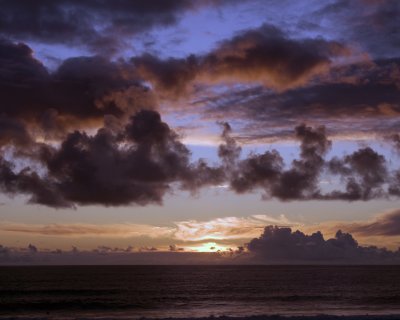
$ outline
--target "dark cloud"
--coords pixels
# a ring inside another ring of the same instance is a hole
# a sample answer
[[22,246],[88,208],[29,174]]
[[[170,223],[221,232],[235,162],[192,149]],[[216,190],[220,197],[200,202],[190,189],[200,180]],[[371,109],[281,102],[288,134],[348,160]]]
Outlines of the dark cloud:
[[149,89],[143,86],[135,75],[131,65],[121,62],[112,62],[100,57],[81,57],[66,59],[54,73],[49,73],[43,65],[33,57],[31,49],[24,44],[17,44],[4,40],[0,40],[0,94],[2,122],[9,118],[8,130],[17,130],[16,123],[21,121],[21,125],[29,126],[46,136],[59,135],[70,129],[77,129],[94,126],[99,127],[103,121],[104,116],[111,115],[121,118],[126,117],[138,110],[144,108],[154,108],[154,103]]
[[281,92],[275,92],[259,86],[251,87],[237,87],[233,89],[228,89],[220,95],[212,95],[208,98],[203,96],[197,104],[205,106],[205,117],[229,120],[240,119],[245,122],[244,130],[239,135],[243,141],[259,141],[263,139],[277,140],[286,138],[291,135],[292,128],[300,122],[305,122],[327,126],[334,135],[362,135],[374,133],[386,135],[397,132],[400,109],[400,85],[399,80],[400,64],[398,59],[388,59],[373,62],[352,64],[344,66],[332,68],[328,74],[311,82],[306,86]]
[[133,58],[132,62],[136,65],[141,75],[154,83],[161,90],[166,91],[174,96],[178,96],[187,92],[190,86],[198,82],[212,83],[219,82],[241,82],[262,83],[266,86],[281,90],[303,85],[312,79],[315,75],[327,73],[334,58],[349,54],[350,50],[340,43],[321,39],[305,39],[299,40],[291,39],[280,30],[273,26],[264,24],[259,28],[245,31],[228,40],[220,43],[216,49],[204,55],[197,57],[193,55],[183,59],[176,59],[172,58],[165,60],[149,55]]
[[17,44],[4,40],[0,40],[0,83],[1,113],[14,116],[20,116],[30,112],[32,110],[42,110],[42,100],[41,91],[46,90],[49,82],[49,75],[45,67],[37,60],[33,57],[31,49],[26,45],[21,43]]
[[26,167],[19,171],[15,172],[15,166],[10,162],[0,158],[0,190],[9,195],[14,195],[25,194],[30,196],[28,203],[37,203],[57,207],[67,207],[72,206],[58,192],[56,184],[50,179],[39,176],[39,174],[30,168]]
[[[58,150],[51,150],[43,159],[51,176],[55,177],[58,182],[58,188],[61,194],[69,201],[83,204],[98,203],[109,205],[119,205],[133,203],[143,204],[152,203],[161,203],[163,195],[170,189],[169,183],[183,179],[189,165],[189,152],[184,145],[179,142],[175,133],[161,119],[159,113],[152,111],[141,111],[132,117],[124,132],[125,138],[116,136],[106,129],[100,129],[94,137],[77,131],[69,135]],[[128,147],[122,148],[117,144],[125,139]]]
[[319,193],[318,185],[320,173],[324,166],[324,156],[331,147],[331,141],[328,140],[325,134],[325,128],[321,127],[313,129],[304,125],[296,127],[296,137],[301,141],[300,150],[300,159],[292,161],[292,168],[286,171],[281,172],[278,182],[273,185],[272,190],[272,195],[284,200],[316,198]]
[[400,152],[400,134],[396,133],[395,134],[389,135],[387,138],[387,140],[391,142],[397,151]]
[[0,51],[1,73],[1,84],[6,85],[24,88],[26,83],[35,82],[39,82],[47,77],[48,73],[45,67],[37,60],[33,58],[33,52],[30,47],[23,43],[14,43],[5,39],[0,39]]
[[323,19],[328,22],[329,27],[333,27],[338,34],[336,35],[350,42],[355,43],[359,45],[365,50],[376,57],[389,57],[400,50],[400,36],[397,31],[400,27],[398,16],[400,12],[400,5],[398,1],[394,0],[379,1],[359,0],[352,1],[338,0],[328,4],[324,7],[313,14],[312,19]]
[[205,69],[212,74],[212,77],[221,77],[226,80],[233,77],[245,81],[259,81],[278,89],[284,89],[297,86],[305,83],[315,75],[328,70],[333,58],[349,54],[349,50],[343,44],[333,41],[328,41],[321,39],[310,39],[296,40],[288,38],[282,31],[272,25],[264,24],[260,28],[246,31],[229,40],[222,42],[216,50],[205,57]]
[[353,154],[345,156],[342,160],[335,158],[328,163],[329,170],[335,174],[339,174],[345,178],[346,182],[346,192],[342,193],[336,191],[332,193],[332,198],[341,198],[349,200],[365,200],[382,196],[384,192],[382,188],[383,184],[387,181],[387,174],[386,159],[381,155],[377,153],[369,147],[355,151]]
[[166,60],[162,60],[154,55],[146,54],[139,57],[135,57],[131,60],[137,68],[140,75],[144,78],[152,81],[160,92],[165,92],[174,97],[187,93],[188,87],[195,79],[198,74],[201,70],[200,59],[193,55],[182,59],[174,58],[170,58]]
[[3,191],[9,194],[26,194],[31,196],[29,202],[58,207],[72,206],[79,204],[126,205],[135,203],[141,205],[152,203],[161,204],[164,194],[172,190],[172,184],[176,183],[186,190],[193,191],[204,185],[221,183],[223,175],[221,168],[210,167],[202,160],[194,163],[190,162],[190,152],[179,140],[177,134],[164,122],[156,111],[142,110],[131,117],[128,124],[116,132],[102,127],[94,136],[78,131],[68,134],[58,149],[48,144],[37,144],[32,151],[31,158],[39,162],[45,172],[40,175],[33,169],[26,167],[18,171],[12,163],[3,159],[0,168],[0,185]]
[[[167,26],[175,24],[182,13],[200,6],[193,1],[175,0],[158,0],[149,2],[144,0],[133,1],[119,0],[110,2],[96,1],[64,0],[60,1],[42,0],[34,1],[24,0],[20,1],[2,0],[0,4],[2,9],[0,15],[0,34],[19,40],[30,40],[52,44],[63,44],[87,47],[92,50],[99,51],[103,53],[114,53],[126,44],[126,38],[159,26]],[[204,1],[201,5],[210,5],[214,1]]]
[[[217,150],[221,163],[211,166],[203,159],[193,162],[188,148],[180,141],[179,137],[161,118],[160,114],[153,110],[141,110],[133,115],[125,126],[102,127],[93,135],[79,131],[69,133],[61,142],[60,146],[21,140],[20,131],[13,137],[14,130],[4,130],[5,147],[15,146],[14,157],[30,160],[33,166],[17,166],[3,157],[0,163],[0,187],[3,192],[12,195],[24,194],[29,196],[29,202],[58,207],[72,207],[76,205],[100,204],[104,205],[161,204],[165,194],[177,187],[194,193],[202,187],[229,183],[230,188],[238,194],[262,190],[264,199],[275,198],[283,201],[300,200],[344,200],[351,201],[395,197],[399,196],[400,176],[397,171],[389,170],[386,158],[367,146],[347,155],[326,160],[326,155],[331,147],[331,142],[327,137],[324,127],[313,128],[304,124],[295,127],[295,137],[300,141],[300,153],[288,167],[276,149],[259,154],[252,153],[243,159],[241,155],[241,148],[231,134],[231,126],[223,122],[222,143]],[[327,188],[321,187],[321,179],[340,178],[341,182]]]
[[[340,157],[326,158],[326,154],[330,149],[332,144],[326,134],[324,127],[313,128],[303,124],[295,128],[295,136],[300,142],[300,152],[298,158],[293,160],[290,166],[286,166],[282,157],[276,150],[269,150],[261,154],[252,153],[243,160],[240,156],[241,150],[235,139],[230,136],[230,126],[226,124],[222,136],[224,142],[219,148],[219,155],[222,160],[225,177],[229,183],[230,188],[237,193],[245,193],[257,190],[263,190],[263,199],[276,198],[283,201],[300,200],[330,200],[363,201],[374,199],[386,199],[400,196],[400,171],[391,169],[386,158],[369,147],[360,148],[352,153]],[[321,185],[323,179],[333,179],[338,181],[330,186]]]
[[[293,135],[300,141],[300,155],[287,167],[277,151],[268,151],[263,154],[252,154],[246,159],[240,159],[241,147],[231,135],[231,126],[226,122],[222,123],[222,138],[224,142],[217,151],[222,163],[211,167],[204,159],[192,163],[189,150],[180,142],[179,137],[161,118],[158,112],[149,110],[155,106],[151,90],[143,86],[134,65],[122,61],[112,62],[99,56],[71,58],[63,62],[55,72],[50,73],[33,57],[31,49],[25,45],[2,40],[0,44],[0,66],[1,70],[0,97],[2,103],[0,109],[0,142],[3,149],[14,147],[16,157],[26,158],[34,163],[21,168],[3,154],[0,170],[0,186],[2,191],[10,195],[26,194],[29,202],[59,207],[91,204],[116,205],[162,203],[163,196],[177,187],[194,192],[203,186],[229,183],[233,191],[243,193],[261,189],[265,199],[273,197],[282,200],[339,199],[348,200],[366,200],[399,195],[400,175],[389,175],[384,157],[369,148],[362,149],[341,159],[326,160],[325,156],[331,145],[323,127],[314,128],[303,125],[297,126]],[[226,48],[241,46],[249,39],[250,47],[243,46],[251,51],[254,44],[259,45],[265,31],[276,40],[265,45],[267,51],[276,41],[285,48],[296,46],[277,30],[264,25],[261,29],[244,33],[223,44],[201,62],[203,66],[213,64],[221,54],[234,54]],[[355,73],[372,72],[376,75],[374,85],[397,87],[389,70],[393,70],[393,64],[385,63],[386,69],[379,67],[360,71]],[[342,177],[345,182],[344,190],[321,191],[319,185],[323,172],[328,169],[331,175]],[[389,114],[396,111],[389,94],[381,97],[386,104],[375,107]],[[61,146],[37,142],[37,137],[56,138]],[[170,68],[161,69],[162,73],[173,74],[180,65],[174,60]],[[183,67],[192,66],[195,70],[198,65],[196,58],[189,58]],[[337,86],[337,79],[331,74],[326,81]],[[91,135],[81,129],[98,128],[97,133]],[[290,96],[307,88],[289,90],[285,94]],[[356,87],[366,85],[358,79],[351,85]],[[179,75],[171,87],[180,88]],[[307,93],[304,97],[313,97],[319,87],[314,85],[315,93]],[[255,118],[260,121],[267,116],[261,112]],[[159,85],[167,87],[169,75]],[[350,91],[343,99],[351,99]],[[280,115],[274,121],[284,118]],[[389,182],[389,190],[384,189]],[[284,93],[272,93],[278,96]]]
[[389,186],[388,191],[389,189],[389,195],[396,196],[394,197],[399,197],[400,195],[400,170],[396,170],[392,175]]
[[0,147],[8,144],[22,146],[30,145],[32,143],[32,139],[30,135],[23,124],[17,120],[11,119],[4,116],[0,116]]
[[291,228],[282,228],[271,226],[267,226],[261,236],[250,241],[247,245],[248,250],[254,254],[254,259],[268,263],[297,263],[301,262],[306,263],[319,263],[323,262],[328,263],[355,263],[398,262],[400,261],[399,251],[395,252],[383,248],[359,246],[356,240],[348,233],[344,233],[340,230],[336,233],[335,238],[325,240],[323,236],[319,231],[310,235],[306,235],[299,231],[292,232]]
[[[256,188],[261,188],[265,190],[264,198],[274,197],[284,200],[295,200],[318,198],[320,193],[318,187],[318,178],[325,164],[324,156],[331,146],[331,142],[327,138],[325,134],[325,129],[321,127],[314,129],[305,125],[299,125],[295,131],[296,137],[301,141],[300,148],[300,158],[293,161],[290,169],[285,169],[283,159],[276,150],[268,151],[260,155],[251,154],[248,158],[237,162],[238,155],[233,159],[236,160],[235,168],[231,177],[231,185],[232,189],[240,193],[252,190]],[[230,137],[229,144],[234,146],[234,141]]]
[[221,139],[222,137],[224,143],[219,146],[218,151],[218,155],[222,160],[224,163],[228,168],[232,166],[239,158],[241,151],[241,147],[237,145],[237,144],[236,140],[232,138],[230,134],[232,130],[230,125],[226,122],[220,124],[223,128],[222,134],[221,135]]
[[280,154],[275,150],[271,151],[268,151],[260,155],[252,154],[247,158],[239,163],[236,171],[231,181],[231,185],[232,189],[239,193],[248,192],[256,188],[260,188],[269,190],[271,184],[276,183],[279,179],[280,175],[283,170],[284,162]]

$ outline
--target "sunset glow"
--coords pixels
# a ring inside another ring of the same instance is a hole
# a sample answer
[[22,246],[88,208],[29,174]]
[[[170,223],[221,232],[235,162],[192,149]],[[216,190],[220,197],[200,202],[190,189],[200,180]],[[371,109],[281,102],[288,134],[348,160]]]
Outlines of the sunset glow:
[[197,245],[196,245],[184,247],[187,251],[206,252],[211,252],[226,251],[230,249],[230,247],[228,246],[218,244],[214,242],[208,242]]

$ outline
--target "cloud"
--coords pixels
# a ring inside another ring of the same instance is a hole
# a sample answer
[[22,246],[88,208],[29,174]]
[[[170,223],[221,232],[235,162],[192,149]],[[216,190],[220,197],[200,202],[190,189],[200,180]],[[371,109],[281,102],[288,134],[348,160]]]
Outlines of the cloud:
[[241,132],[236,133],[242,142],[277,141],[290,138],[293,126],[303,122],[326,126],[333,136],[358,138],[366,136],[397,134],[398,120],[400,109],[399,58],[372,61],[366,61],[334,66],[325,75],[317,77],[306,85],[289,90],[277,92],[258,85],[248,86],[239,86],[222,88],[218,94],[212,92],[199,95],[196,106],[202,109],[207,119],[223,119],[227,121],[241,119],[243,124]]
[[8,118],[4,116],[0,116],[0,146],[6,145],[8,144],[22,146],[29,146],[33,142],[32,138],[27,130],[23,124],[17,120]]
[[[1,23],[1,35],[20,40],[31,40],[51,44],[60,44],[86,47],[93,51],[112,54],[128,45],[127,38],[160,26],[166,27],[175,24],[185,11],[196,9],[200,4],[193,1],[173,0],[152,1],[151,3],[141,0],[132,2],[130,1],[118,0],[111,3],[105,3],[101,1],[84,1],[66,0],[54,2],[50,0],[28,1],[18,1],[2,0],[0,3],[2,10],[0,17]],[[218,1],[204,1],[201,5],[210,5]]]
[[[394,248],[394,237],[399,237],[399,210],[393,210],[366,221],[342,222],[326,222],[316,225],[305,225],[288,219],[283,215],[275,217],[267,215],[254,215],[246,217],[224,217],[203,221],[191,220],[175,222],[172,227],[160,227],[148,225],[128,224],[95,225],[82,223],[68,224],[53,224],[45,225],[2,222],[0,228],[2,232],[39,236],[79,238],[94,237],[101,239],[130,238],[132,242],[142,237],[163,240],[157,242],[157,247],[144,245],[122,248],[103,245],[89,251],[74,249],[70,251],[41,249],[31,244],[26,248],[18,248],[0,247],[0,261],[10,261],[9,257],[23,257],[29,260],[45,256],[64,253],[68,256],[82,251],[82,255],[73,259],[77,263],[90,260],[97,261],[93,254],[111,255],[117,258],[128,259],[129,253],[199,251],[219,250],[222,258],[235,258],[224,262],[228,263],[338,263],[400,263],[400,252]],[[369,245],[359,245],[351,234],[355,234],[361,243],[372,244],[376,243],[389,244],[393,251]],[[323,235],[334,235],[332,239],[325,240]],[[303,231],[292,231],[291,227],[299,228]],[[176,259],[171,255],[172,263],[181,261]],[[244,246],[248,249],[240,248],[244,242],[249,242]]]
[[305,39],[299,40],[291,39],[279,29],[273,26],[265,24],[258,28],[245,31],[228,40],[222,42],[212,51],[202,56],[192,55],[182,59],[171,58],[166,60],[162,60],[149,54],[132,58],[133,62],[142,76],[155,84],[157,89],[171,94],[175,97],[188,92],[189,86],[197,83],[239,82],[262,83],[267,87],[279,90],[283,90],[303,85],[310,81],[314,76],[328,72],[334,59],[338,57],[349,55],[351,51],[339,42],[317,39]]
[[292,232],[291,228],[282,228],[271,226],[267,226],[261,236],[250,241],[247,246],[248,250],[254,254],[253,259],[267,263],[336,263],[381,263],[385,262],[394,263],[399,263],[400,259],[399,251],[395,252],[375,247],[360,247],[351,234],[337,231],[335,237],[331,239],[325,240],[321,232],[316,232],[310,235],[307,235],[299,231]]
[[331,143],[327,138],[325,134],[325,129],[321,127],[314,129],[305,125],[301,125],[295,128],[296,137],[301,141],[300,150],[300,158],[293,160],[291,167],[285,170],[284,166],[283,159],[276,150],[271,151],[267,151],[263,154],[259,155],[252,154],[246,159],[236,162],[231,176],[230,185],[232,189],[239,193],[247,192],[257,188],[261,188],[265,191],[264,198],[274,197],[284,200],[295,200],[319,198],[318,181],[319,176],[325,164],[324,156],[331,147]]
[[112,224],[102,225],[78,223],[72,224],[50,224],[46,225],[34,224],[25,224],[6,222],[2,222],[0,225],[1,232],[20,233],[38,235],[64,237],[115,237],[120,238],[141,237],[145,236],[151,238],[166,237],[170,236],[174,232],[173,228],[136,224]]
[[[135,203],[141,205],[152,203],[161,204],[164,195],[171,190],[171,184],[176,183],[186,190],[194,192],[201,186],[213,184],[222,184],[223,170],[217,167],[210,167],[202,160],[191,162],[189,150],[179,140],[178,136],[161,118],[158,112],[151,110],[141,110],[130,117],[125,126],[109,125],[98,130],[96,134],[90,135],[85,132],[77,131],[67,134],[59,146],[45,143],[32,143],[32,148],[24,150],[24,156],[42,168],[40,174],[33,167],[27,166],[19,169],[12,162],[2,158],[0,164],[0,187],[2,191],[11,195],[26,194],[30,196],[29,202],[58,207],[72,207],[78,204],[124,205]],[[21,144],[25,131],[16,125],[4,126],[4,141],[11,143],[15,141]]]
[[58,191],[56,185],[52,179],[40,177],[38,173],[33,170],[29,167],[26,167],[19,171],[15,172],[14,167],[16,166],[0,156],[0,191],[9,195],[14,195],[25,194],[30,196],[28,203],[38,203],[56,207],[68,207],[70,205]]
[[[291,166],[287,167],[278,151],[270,149],[262,154],[252,153],[242,160],[240,156],[241,149],[230,135],[230,127],[226,127],[222,134],[223,143],[218,150],[224,164],[225,175],[229,182],[230,189],[240,194],[257,190],[262,190],[264,199],[276,198],[283,201],[300,200],[345,200],[350,201],[393,198],[399,196],[400,175],[398,169],[391,169],[384,155],[378,153],[370,147],[361,148],[348,155],[326,159],[326,154],[330,150],[332,143],[328,138],[324,127],[313,128],[303,124],[295,127],[295,134],[300,143],[300,155],[292,161]],[[321,180],[325,178],[339,178],[339,182],[328,188],[321,188]]]
[[[47,172],[46,176],[41,176],[27,168],[17,173],[12,172],[13,165],[6,161],[2,162],[1,179],[3,190],[9,193],[32,193],[31,202],[55,206],[71,206],[75,203],[101,203],[107,205],[128,204],[134,202],[139,204],[160,203],[164,193],[169,190],[169,183],[177,180],[179,176],[188,170],[189,152],[177,139],[176,135],[166,124],[162,122],[158,113],[151,111],[142,111],[131,118],[131,122],[120,134],[121,138],[107,129],[100,129],[94,136],[90,136],[85,133],[76,131],[68,135],[58,149],[48,145],[42,145],[39,152],[39,157]],[[126,148],[119,147],[119,143],[125,140],[127,144]]]
[[252,238],[260,234],[260,230],[267,224],[277,224],[283,226],[293,226],[299,224],[289,220],[283,215],[276,217],[265,215],[253,215],[248,217],[228,217],[212,219],[207,221],[188,220],[175,222],[173,226],[167,227],[162,227],[149,225],[125,223],[119,224],[109,224],[105,225],[97,224],[78,223],[70,224],[24,224],[4,221],[0,223],[0,231],[10,233],[15,233],[56,237],[70,237],[74,238],[85,237],[126,238],[146,237],[155,238],[169,238],[175,241],[182,242],[200,242],[208,240],[230,240],[247,239]]
[[[292,161],[291,166],[286,166],[282,157],[276,150],[269,150],[261,154],[252,153],[243,160],[240,154],[241,150],[235,139],[231,137],[231,129],[229,125],[225,125],[221,138],[223,142],[219,149],[219,153],[226,178],[229,182],[230,189],[240,194],[257,190],[262,190],[264,199],[276,198],[283,201],[298,200],[345,200],[350,201],[393,198],[399,196],[400,176],[398,167],[393,170],[384,155],[378,153],[370,147],[364,147],[341,157],[325,158],[333,143],[328,138],[324,127],[312,128],[304,124],[295,127],[295,136],[300,142],[300,155]],[[321,188],[321,181],[325,177],[333,179],[338,178],[338,182],[328,188]]]
[[369,147],[357,150],[353,154],[345,156],[342,160],[335,158],[328,162],[329,170],[334,173],[338,173],[344,177],[346,181],[346,191],[345,193],[335,191],[330,195],[334,198],[340,198],[354,200],[365,200],[382,196],[384,192],[382,188],[383,184],[387,181],[387,170],[385,157],[377,153]]
[[236,192],[241,193],[248,192],[256,188],[270,189],[270,183],[278,181],[280,174],[283,170],[284,162],[280,154],[275,150],[272,151],[268,151],[260,155],[252,154],[247,158],[239,162],[237,170],[233,174],[231,182],[231,186]]
[[193,220],[176,222],[176,229],[174,233],[174,239],[182,241],[194,241],[217,240],[227,240],[251,238],[260,234],[260,231],[265,225],[270,223],[282,225],[295,225],[296,223],[288,220],[283,214],[277,218],[266,215],[253,215],[245,218],[235,217],[227,217],[214,219],[207,221],[199,221]]
[[[295,85],[288,90],[278,90],[244,85],[250,78],[251,73],[245,65],[253,66],[257,61],[251,59],[238,69],[249,79],[244,80],[230,72],[225,75],[243,85],[228,86],[224,95],[216,86],[223,82],[211,65],[218,63],[209,57],[214,56],[228,44],[234,46],[253,34],[282,35],[284,41],[303,43],[301,39],[289,39],[282,32],[271,27],[264,26],[258,29],[243,32],[235,37],[222,43],[213,51],[203,56],[190,56],[184,59],[174,58],[165,61],[155,56],[147,55],[133,58],[133,64],[122,60],[110,61],[99,56],[69,58],[56,71],[50,72],[33,56],[33,52],[26,44],[16,43],[2,39],[0,47],[0,67],[3,71],[0,82],[1,98],[4,102],[1,109],[3,115],[24,125],[29,133],[58,139],[68,131],[98,128],[106,121],[123,122],[140,109],[156,109],[157,97],[163,101],[165,91],[176,97],[193,85],[195,102],[207,107],[205,113],[201,107],[195,110],[207,118],[238,119],[245,122],[244,130],[240,134],[242,141],[266,138],[288,138],[294,126],[304,121],[328,126],[332,133],[351,134],[373,132],[396,132],[396,124],[393,118],[399,114],[398,59],[386,59],[374,61],[363,61],[348,65],[335,65],[333,56],[326,71],[310,77],[303,86]],[[207,97],[204,88],[217,90],[217,94]],[[154,83],[154,91],[144,85],[144,78]],[[206,73],[211,74],[212,84],[207,79]],[[258,78],[254,77],[253,85],[261,82]],[[257,67],[257,72],[264,72],[262,67]],[[198,88],[197,81],[205,83]],[[274,42],[266,41],[271,47]],[[266,79],[269,72],[265,71]]]
[[223,143],[219,146],[218,151],[218,155],[228,169],[238,160],[241,152],[241,147],[237,144],[236,140],[231,137],[231,132],[232,130],[230,125],[226,122],[221,123],[223,130],[221,136]]
[[327,4],[321,9],[316,11],[310,18],[315,21],[323,17],[324,21],[328,21],[327,27],[332,28],[343,38],[347,41],[356,43],[373,55],[379,57],[387,57],[399,50],[400,37],[396,31],[399,27],[399,23],[397,17],[400,12],[400,4],[396,1],[367,1],[359,0],[347,2],[339,0]]
[[197,77],[201,67],[199,58],[193,55],[183,59],[175,58],[170,58],[166,60],[162,60],[159,58],[150,54],[145,54],[138,57],[133,57],[131,60],[137,69],[139,74],[144,78],[152,82],[160,93],[166,92],[168,96],[177,97],[187,92],[189,86]]
[[258,81],[263,83],[267,86],[279,89],[285,89],[302,85],[307,82],[315,75],[328,71],[333,59],[350,53],[349,49],[338,42],[319,39],[309,39],[297,40],[291,39],[275,26],[264,24],[261,28],[245,31],[229,40],[222,42],[220,46],[206,57],[205,68],[215,77],[220,77],[227,82],[229,78],[253,82]]
[[130,65],[121,61],[113,62],[99,56],[89,57],[76,57],[65,60],[58,69],[51,73],[33,56],[33,52],[27,45],[6,40],[0,40],[0,93],[2,121],[8,121],[8,131],[17,130],[16,126],[26,128],[18,128],[21,136],[23,130],[30,132],[35,132],[36,136],[52,138],[58,138],[71,130],[92,128],[101,126],[105,116],[113,116],[121,120],[143,108],[150,109],[155,108],[155,101],[150,90],[142,85]]
[[397,150],[398,151],[400,151],[400,134],[396,133],[397,134],[393,134],[387,137],[387,140],[389,140]]
[[313,129],[304,125],[296,126],[296,137],[301,140],[300,151],[300,159],[292,161],[292,168],[282,172],[277,183],[272,186],[272,195],[280,198],[284,200],[315,198],[319,192],[317,184],[320,173],[324,165],[324,157],[331,147],[331,141],[327,139],[324,127]]
[[[51,250],[39,248],[32,244],[24,248],[9,247],[0,245],[0,264],[4,265],[11,264],[39,264],[43,265],[96,264],[226,264],[269,264],[284,263],[289,264],[302,263],[307,264],[322,263],[326,264],[349,263],[360,264],[391,263],[396,264],[400,263],[400,250],[392,251],[374,246],[360,246],[350,233],[337,231],[334,238],[325,240],[320,231],[307,235],[299,231],[293,231],[287,227],[279,227],[270,225],[264,228],[263,232],[259,237],[260,229],[257,229],[259,234],[243,247],[239,246],[237,250],[232,248],[212,253],[198,252],[189,252],[176,245],[171,245],[165,249],[159,250],[159,248],[146,246],[136,247],[129,246],[125,248],[113,247],[101,245],[91,250],[80,250],[74,246],[71,250]],[[221,246],[215,243],[209,242],[202,245],[215,245],[214,251]],[[241,221],[250,224],[257,218],[251,217],[248,221]],[[266,221],[275,219],[258,217],[257,219]],[[225,222],[230,222],[227,218]]]
[[[160,204],[165,193],[171,190],[169,184],[182,181],[186,182],[185,187],[197,188],[192,178],[199,169],[199,177],[207,168],[202,162],[198,166],[190,163],[190,152],[178,139],[177,134],[165,123],[161,121],[161,117],[157,112],[149,110],[142,110],[131,117],[130,121],[124,129],[116,134],[105,128],[99,130],[96,135],[92,136],[79,132],[75,132],[67,136],[59,149],[47,149],[42,159],[49,172],[49,175],[55,179],[58,191],[66,200],[72,203],[85,204],[124,205],[132,203],[143,205],[154,203]],[[196,182],[207,183],[209,181],[200,181]],[[124,141],[124,146],[120,145]]]
[[392,237],[400,236],[400,210],[392,210],[392,211],[379,214],[379,215],[368,221],[344,222],[330,222],[322,223],[316,227],[329,231],[328,232],[334,229],[341,229],[354,234],[361,237],[373,237],[375,236]]
[[[22,194],[28,196],[28,202],[57,207],[71,207],[94,204],[110,206],[161,204],[165,195],[177,188],[195,193],[202,187],[229,184],[232,191],[242,194],[262,189],[264,199],[275,198],[285,201],[296,200],[366,200],[399,196],[400,175],[387,169],[387,160],[370,148],[364,148],[342,158],[326,159],[331,143],[323,126],[314,128],[304,124],[295,126],[294,136],[300,143],[300,155],[288,167],[281,156],[276,150],[241,158],[241,146],[231,135],[231,125],[222,121],[222,143],[218,149],[220,163],[211,166],[204,160],[192,161],[190,152],[177,133],[161,120],[152,91],[142,83],[135,66],[121,60],[113,62],[101,57],[78,57],[65,60],[56,71],[50,74],[34,56],[28,46],[3,40],[0,43],[0,67],[3,71],[0,76],[0,96],[2,103],[0,120],[1,128],[0,191],[12,196]],[[265,31],[276,39],[267,44],[267,49],[277,41],[285,47],[296,46],[279,31],[268,25],[254,31],[248,31],[220,45],[218,54],[233,54],[228,48],[238,46],[244,50],[252,50],[254,43],[259,45]],[[326,173],[342,179],[343,185],[328,192],[321,192],[320,184],[321,176]],[[376,84],[389,85],[393,90],[395,76],[386,77],[391,66],[380,76],[376,76]],[[391,117],[396,110],[389,99],[377,109]],[[194,66],[199,65],[194,58],[186,61]],[[304,89],[291,89],[288,94]],[[336,83],[330,74],[329,81]],[[246,46],[248,36],[250,47]],[[174,72],[167,68],[166,73]]]
[[[259,154],[252,153],[245,158],[241,158],[241,148],[231,134],[230,124],[223,123],[222,142],[218,150],[221,163],[211,166],[203,159],[193,162],[188,148],[181,142],[179,137],[161,118],[160,114],[153,110],[141,110],[130,117],[126,125],[122,127],[112,125],[101,128],[93,135],[78,131],[68,134],[59,146],[43,143],[36,143],[21,154],[14,154],[34,162],[32,166],[17,166],[3,157],[0,162],[0,190],[10,195],[27,194],[30,202],[56,207],[70,207],[93,204],[112,206],[135,204],[140,205],[161,204],[165,194],[177,188],[195,193],[201,188],[207,186],[218,186],[227,182],[230,189],[239,194],[261,190],[263,199],[275,198],[283,201],[302,200],[345,200],[350,201],[397,197],[399,185],[398,171],[390,169],[385,157],[369,147],[362,148],[340,158],[326,159],[326,155],[332,146],[324,127],[313,128],[304,124],[295,127],[295,136],[300,142],[300,151],[298,157],[293,160],[289,166],[285,164],[281,155],[275,149]],[[321,179],[338,178],[339,182],[328,189],[321,187]]]

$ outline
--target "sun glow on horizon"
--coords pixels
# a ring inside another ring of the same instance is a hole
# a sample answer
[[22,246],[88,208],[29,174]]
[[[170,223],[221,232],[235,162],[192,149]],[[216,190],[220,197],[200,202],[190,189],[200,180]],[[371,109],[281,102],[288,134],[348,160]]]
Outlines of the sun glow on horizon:
[[194,246],[188,246],[184,247],[185,251],[205,252],[211,252],[226,251],[230,249],[232,247],[227,245],[218,244],[214,242],[205,242],[207,243],[202,243],[198,245]]

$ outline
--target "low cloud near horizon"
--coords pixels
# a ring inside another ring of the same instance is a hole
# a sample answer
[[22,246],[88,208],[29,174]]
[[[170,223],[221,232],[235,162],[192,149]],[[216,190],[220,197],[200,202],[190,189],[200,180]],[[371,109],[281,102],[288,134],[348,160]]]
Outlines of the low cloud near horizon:
[[345,233],[340,230],[336,232],[335,237],[325,240],[320,230],[308,236],[299,230],[293,232],[291,228],[270,225],[265,227],[263,232],[259,237],[251,239],[250,242],[236,248],[230,248],[213,252],[200,252],[188,251],[175,245],[170,245],[168,250],[160,250],[155,247],[140,247],[136,248],[131,246],[124,248],[101,246],[91,250],[79,250],[76,246],[69,250],[59,250],[40,249],[31,243],[25,248],[8,247],[0,245],[0,265],[73,265],[96,264],[129,264],[133,265],[148,264],[276,264],[374,264],[400,264],[400,247],[395,251],[373,246],[360,246],[350,233]]
[[[85,263],[96,257],[92,262],[112,263],[112,257],[116,257],[117,261],[125,264],[138,264],[155,261],[157,256],[162,257],[160,263],[174,264],[189,263],[231,263],[235,264],[262,263],[377,263],[378,261],[386,263],[400,263],[400,234],[397,228],[392,228],[400,216],[399,210],[394,211],[378,215],[373,219],[362,222],[327,222],[317,225],[306,225],[291,221],[284,216],[275,218],[264,215],[257,215],[245,218],[229,217],[205,221],[178,221],[174,227],[160,227],[145,225],[122,224],[116,225],[63,224],[43,225],[33,225],[10,223],[0,223],[0,231],[10,234],[26,234],[36,236],[46,236],[51,238],[68,237],[76,241],[83,237],[102,239],[105,243],[113,238],[127,238],[134,244],[125,248],[105,246],[100,246],[93,249],[60,249],[39,248],[31,244],[25,248],[1,246],[1,264],[22,263],[44,263],[55,264],[70,263],[74,264]],[[159,239],[172,243],[169,247],[146,246],[133,246],[140,237]],[[202,255],[195,246],[213,242],[217,248],[209,250],[208,255]],[[379,243],[388,243],[390,249],[372,245],[371,240],[381,237]],[[168,251],[184,255],[169,255]],[[229,246],[217,247],[231,242]],[[269,222],[275,225],[266,226]],[[361,244],[357,243],[360,238]]]

